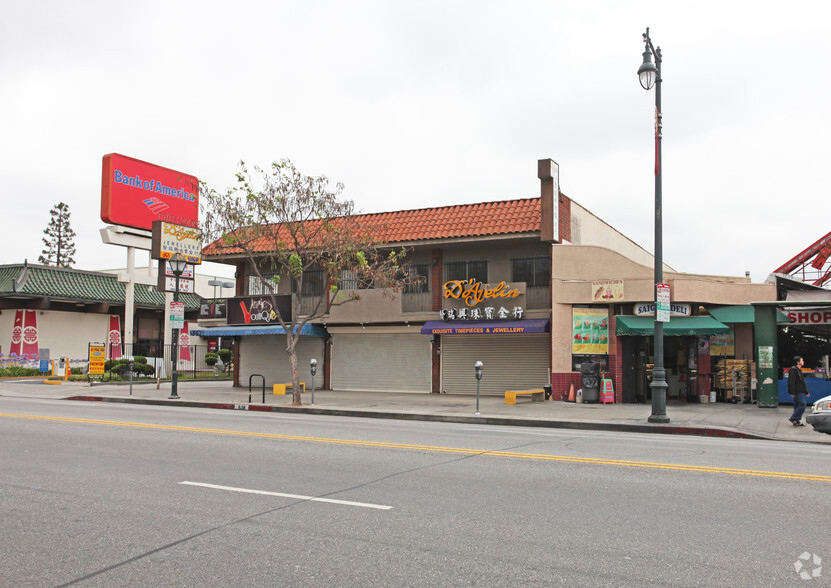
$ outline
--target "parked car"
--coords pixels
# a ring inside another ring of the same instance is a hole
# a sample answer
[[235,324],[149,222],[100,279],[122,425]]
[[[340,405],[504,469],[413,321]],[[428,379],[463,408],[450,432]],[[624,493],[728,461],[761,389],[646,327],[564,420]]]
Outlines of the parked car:
[[813,403],[813,408],[811,413],[807,415],[806,420],[808,424],[812,425],[816,432],[831,434],[831,396],[827,396]]

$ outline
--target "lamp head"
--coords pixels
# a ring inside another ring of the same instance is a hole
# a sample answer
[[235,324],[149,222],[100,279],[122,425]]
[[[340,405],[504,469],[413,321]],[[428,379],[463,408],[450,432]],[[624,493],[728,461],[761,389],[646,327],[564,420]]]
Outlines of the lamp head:
[[175,275],[180,276],[184,271],[188,262],[178,253],[176,253],[170,258],[169,262],[171,270]]
[[650,90],[654,85],[657,80],[658,75],[658,71],[652,60],[652,54],[647,41],[647,45],[643,54],[643,62],[638,71],[639,80],[642,87],[647,90]]

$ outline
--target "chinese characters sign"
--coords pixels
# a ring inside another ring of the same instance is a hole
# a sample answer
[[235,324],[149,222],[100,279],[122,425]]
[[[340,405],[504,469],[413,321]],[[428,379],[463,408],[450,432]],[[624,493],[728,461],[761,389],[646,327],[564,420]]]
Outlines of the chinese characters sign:
[[609,328],[608,309],[602,308],[572,308],[573,319],[572,354],[608,354],[608,338]]
[[88,358],[89,366],[88,375],[103,375],[106,356],[106,346],[102,343],[90,343],[89,346]]
[[440,311],[440,316],[441,320],[484,320],[507,319],[522,319],[524,313],[523,308],[519,306],[515,306],[510,310],[501,305],[499,308],[489,306],[482,308],[472,308],[444,309]]
[[522,306],[509,302],[523,294],[518,288],[512,288],[503,281],[493,287],[473,279],[468,280],[452,280],[444,283],[444,298],[447,300],[463,302],[463,306],[452,308],[446,308],[440,311],[440,318],[445,321],[462,320],[470,320],[523,319],[524,311]]

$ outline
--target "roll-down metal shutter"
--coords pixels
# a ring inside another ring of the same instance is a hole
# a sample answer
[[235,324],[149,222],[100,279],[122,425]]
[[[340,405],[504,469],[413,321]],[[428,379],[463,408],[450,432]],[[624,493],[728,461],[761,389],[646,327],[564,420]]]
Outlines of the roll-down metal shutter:
[[443,336],[441,340],[442,375],[442,391],[446,393],[467,394],[476,394],[476,383],[474,365],[477,360],[484,363],[483,377],[480,384],[480,394],[502,394],[507,390],[517,390],[541,388],[548,383],[550,337],[548,333],[533,334],[511,334],[488,336]]
[[[242,336],[240,344],[240,385],[247,387],[251,373],[264,375],[267,392],[274,384],[290,383],[291,379],[288,353],[286,351],[286,335],[266,335],[264,336]],[[323,339],[319,337],[301,336],[296,347],[300,380],[310,386],[311,377],[309,367],[310,359],[315,358],[318,362],[318,385],[322,384],[322,375],[320,371],[323,365],[324,353]],[[255,378],[253,383],[255,387],[261,384],[261,379]]]
[[331,385],[333,390],[350,390],[430,393],[431,387],[431,345],[428,338],[417,332],[413,334],[386,333],[382,334],[365,333],[357,334],[332,334],[332,358]]

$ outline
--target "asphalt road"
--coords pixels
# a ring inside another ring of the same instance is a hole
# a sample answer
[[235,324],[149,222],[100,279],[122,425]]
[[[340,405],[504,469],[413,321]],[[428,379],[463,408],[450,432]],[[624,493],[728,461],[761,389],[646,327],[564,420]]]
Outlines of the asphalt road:
[[43,400],[0,397],[0,586],[528,586],[565,584],[595,586],[763,586],[804,585],[794,564],[818,583],[831,583],[830,515],[824,501],[831,490],[831,449],[814,444],[465,425]]

